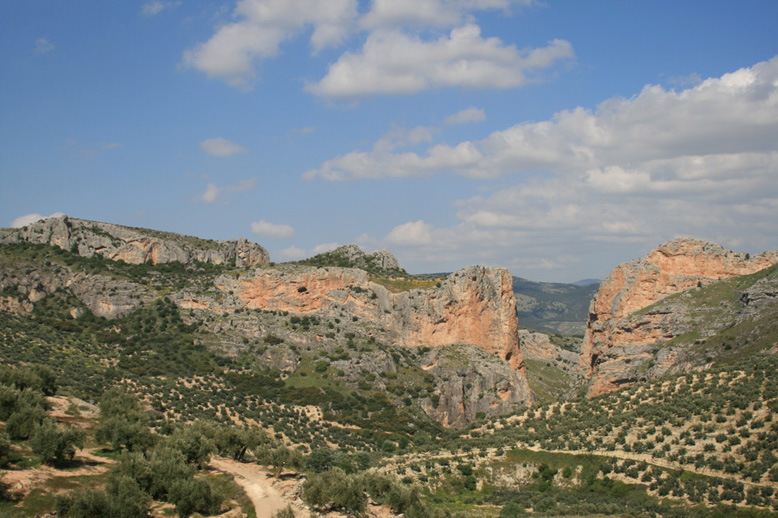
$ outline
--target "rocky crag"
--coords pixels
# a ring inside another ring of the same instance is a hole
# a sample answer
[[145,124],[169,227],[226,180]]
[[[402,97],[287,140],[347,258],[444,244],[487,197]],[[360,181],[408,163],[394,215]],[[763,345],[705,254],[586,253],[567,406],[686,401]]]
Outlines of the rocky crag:
[[23,242],[52,245],[76,253],[84,257],[100,256],[112,260],[120,260],[132,264],[162,264],[174,262],[189,264],[197,262],[219,264],[233,263],[240,268],[269,263],[269,254],[264,248],[243,238],[227,241],[214,241],[147,229],[134,228],[61,216],[38,221],[20,229],[0,229],[0,244]]
[[[219,317],[229,315],[232,332],[257,338],[273,334],[308,347],[328,347],[327,332],[314,338],[288,333],[284,323],[257,326],[256,311],[338,320],[338,326],[353,334],[368,335],[372,341],[394,347],[428,350],[421,360],[421,367],[435,377],[436,393],[421,400],[420,405],[429,416],[447,426],[464,427],[478,416],[501,415],[530,404],[532,399],[527,381],[524,360],[518,341],[518,323],[510,276],[506,270],[480,266],[472,266],[450,275],[434,287],[394,293],[372,280],[367,272],[355,268],[282,266],[220,276],[209,291],[184,290],[175,295],[174,300],[180,307],[191,312],[190,319],[214,323],[213,333],[227,332]],[[365,357],[343,359],[332,364],[352,383],[358,383],[361,371],[394,373],[399,367],[390,354],[381,354],[364,365]],[[282,347],[266,353],[270,362],[282,369],[295,369],[301,356]]]
[[[20,314],[31,313],[37,301],[64,292],[74,319],[86,312],[109,319],[120,318],[164,296],[177,305],[186,323],[197,329],[197,341],[229,355],[255,353],[264,366],[291,374],[305,362],[325,353],[346,382],[356,386],[368,371],[387,376],[403,368],[400,355],[390,352],[397,348],[416,351],[420,366],[435,379],[435,392],[420,395],[418,405],[433,418],[449,426],[464,426],[480,415],[501,415],[532,403],[522,354],[519,347],[516,304],[508,271],[480,266],[469,267],[439,280],[420,279],[423,289],[391,290],[375,280],[394,280],[401,274],[409,278],[388,251],[365,254],[354,245],[336,250],[338,263],[345,257],[370,269],[310,266],[298,264],[269,265],[265,249],[245,241],[212,242],[181,236],[62,217],[39,222],[22,229],[1,230],[0,243],[17,247],[0,263],[0,308]],[[159,268],[174,262],[183,263],[183,268]],[[381,388],[382,378],[377,379],[374,386]],[[57,247],[43,250],[42,245]]]
[[[667,303],[656,304],[677,293],[691,298],[690,290],[699,289],[721,280],[751,274],[765,269],[778,262],[778,252],[765,252],[755,256],[729,251],[714,243],[691,239],[676,239],[660,246],[643,258],[618,265],[602,283],[590,306],[587,326],[579,365],[589,379],[589,396],[598,395],[647,377],[654,377],[688,364],[689,360],[678,347],[666,347],[670,341],[699,328],[700,320],[683,300],[669,299]],[[710,334],[719,330],[711,328]]]
[[437,347],[461,343],[472,344],[505,360],[515,370],[522,371],[524,367],[517,337],[518,323],[510,275],[506,270],[480,266],[472,266],[450,275],[434,288],[413,290],[393,293],[382,285],[371,281],[368,273],[357,268],[281,267],[251,270],[237,275],[224,275],[214,280],[215,292],[182,291],[174,297],[181,308],[203,310],[217,314],[230,314],[240,310],[282,311],[297,314],[347,314],[370,325],[381,339],[394,346],[413,347]]
[[314,266],[333,266],[358,268],[372,273],[391,274],[396,273],[405,274],[405,270],[401,268],[396,258],[386,249],[378,250],[370,253],[366,253],[360,249],[358,245],[354,244],[339,247],[331,251],[320,254],[308,259],[299,262],[299,264]]

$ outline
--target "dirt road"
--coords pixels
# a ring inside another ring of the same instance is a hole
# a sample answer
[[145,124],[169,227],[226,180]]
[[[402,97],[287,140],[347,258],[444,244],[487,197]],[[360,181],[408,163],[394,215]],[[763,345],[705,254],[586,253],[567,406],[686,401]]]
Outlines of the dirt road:
[[267,472],[260,469],[258,465],[238,462],[233,460],[218,458],[213,458],[209,465],[219,471],[233,475],[236,481],[244,490],[253,503],[258,518],[271,518],[275,513],[289,504],[273,486]]

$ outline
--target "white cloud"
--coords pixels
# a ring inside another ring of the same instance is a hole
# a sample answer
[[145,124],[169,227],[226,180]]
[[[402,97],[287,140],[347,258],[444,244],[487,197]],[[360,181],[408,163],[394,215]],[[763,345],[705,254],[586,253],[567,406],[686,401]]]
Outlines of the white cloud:
[[29,225],[38,221],[47,219],[52,218],[56,218],[66,215],[61,212],[56,212],[48,216],[43,216],[37,213],[28,214],[17,218],[12,221],[9,228],[21,228]]
[[205,191],[201,196],[197,198],[197,201],[210,204],[215,203],[223,193],[228,193],[243,192],[253,190],[256,185],[256,179],[250,179],[246,180],[243,180],[236,184],[220,187],[213,183],[208,183]]
[[660,191],[675,188],[711,190],[711,180],[719,181],[746,165],[753,165],[740,174],[762,177],[774,174],[774,154],[778,140],[778,57],[715,79],[709,79],[692,88],[678,92],[649,85],[631,99],[616,98],[605,101],[594,111],[581,108],[559,112],[552,119],[535,123],[522,123],[492,134],[480,141],[466,141],[452,146],[432,143],[424,152],[396,152],[377,146],[370,152],[355,151],[328,161],[319,168],[305,173],[306,178],[320,177],[332,180],[384,177],[407,177],[449,172],[475,178],[492,178],[509,174],[543,171],[568,177],[589,177],[590,187],[613,189],[637,188]]
[[364,28],[371,30],[382,28],[423,27],[451,27],[462,24],[467,18],[470,11],[499,9],[508,12],[512,6],[527,6],[532,4],[533,0],[402,0],[373,0],[370,11],[360,20],[360,25]]
[[151,0],[142,5],[141,9],[141,13],[146,16],[154,16],[166,9],[171,9],[181,4],[181,1],[169,1]]
[[424,222],[422,219],[418,221],[405,223],[396,227],[386,236],[385,240],[389,243],[399,245],[426,245],[431,243],[432,239],[432,232],[433,226]]
[[226,157],[241,153],[249,152],[248,150],[228,140],[227,140],[220,137],[204,140],[200,145],[203,150],[210,155],[220,157]]
[[235,8],[234,16],[238,21],[221,26],[209,40],[184,53],[183,64],[201,71],[210,77],[222,79],[230,85],[246,89],[251,87],[256,77],[255,62],[274,57],[279,53],[281,43],[295,35],[307,26],[313,26],[311,42],[315,53],[327,47],[340,44],[346,36],[357,15],[357,0],[331,0],[324,2],[317,0],[241,0]]
[[283,224],[274,224],[263,220],[251,223],[251,231],[261,237],[276,238],[288,238],[294,236],[294,230],[291,226]]
[[546,69],[559,61],[574,58],[572,46],[565,40],[553,40],[548,47],[519,50],[513,45],[506,45],[498,38],[483,38],[479,27],[473,23],[453,29],[449,35],[430,41],[396,31],[376,31],[369,35],[360,53],[345,52],[329,69],[328,73],[321,81],[307,85],[306,90],[317,95],[334,99],[358,98],[378,94],[407,95],[434,88],[455,87],[470,89],[502,89],[519,87],[530,81],[533,72]]
[[206,190],[200,198],[201,201],[205,203],[214,203],[217,199],[222,190],[223,189],[218,187],[214,184],[210,182],[207,186]]
[[36,54],[45,54],[50,52],[55,49],[55,45],[50,42],[45,38],[38,38],[35,43],[35,48],[34,50]]
[[[475,178],[507,177],[496,190],[455,202],[457,222],[439,228],[420,219],[396,226],[382,242],[399,248],[398,259],[413,271],[458,267],[479,262],[507,267],[521,276],[522,270],[569,281],[589,276],[603,276],[617,263],[637,257],[670,238],[687,235],[710,240],[738,250],[755,252],[778,248],[774,222],[778,220],[778,57],[766,62],[703,82],[682,92],[649,86],[630,99],[610,99],[592,111],[580,108],[558,113],[551,120],[517,125],[479,140],[448,146],[432,141],[424,151],[412,152],[400,148],[349,154],[326,162],[320,169],[308,172],[308,177],[343,179],[398,176],[424,176],[447,171]],[[471,155],[459,155],[462,148],[471,148]]]
[[284,249],[279,252],[279,258],[282,260],[295,260],[305,258],[307,254],[305,250],[295,246],[291,246],[285,249]]
[[338,242],[331,242],[329,243],[323,243],[318,245],[313,248],[313,255],[316,255],[334,250],[340,246]]
[[462,124],[466,124],[476,122],[481,122],[486,120],[485,110],[474,107],[470,107],[460,111],[446,118],[445,123],[449,125]]

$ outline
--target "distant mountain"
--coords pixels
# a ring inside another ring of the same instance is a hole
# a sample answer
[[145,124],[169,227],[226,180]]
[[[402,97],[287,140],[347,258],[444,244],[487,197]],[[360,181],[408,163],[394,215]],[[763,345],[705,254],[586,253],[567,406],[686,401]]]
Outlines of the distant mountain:
[[592,285],[601,283],[601,279],[583,279],[572,283],[572,284],[576,286],[586,287]]
[[518,277],[513,277],[513,287],[516,298],[520,326],[547,333],[569,335],[583,335],[586,327],[589,305],[599,286],[599,281],[591,279],[583,280],[573,284],[536,282]]

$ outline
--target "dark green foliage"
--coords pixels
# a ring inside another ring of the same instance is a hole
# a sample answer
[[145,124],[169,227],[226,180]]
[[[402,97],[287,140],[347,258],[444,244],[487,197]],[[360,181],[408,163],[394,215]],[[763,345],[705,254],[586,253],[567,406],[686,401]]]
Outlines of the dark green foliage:
[[12,439],[20,439],[25,440],[30,438],[33,434],[36,428],[43,420],[45,416],[45,410],[40,406],[35,406],[25,405],[13,412],[8,419],[6,423],[6,431]]
[[30,446],[34,452],[42,457],[43,462],[50,464],[60,464],[67,460],[68,461],[72,460],[75,454],[75,449],[84,447],[86,437],[86,433],[82,430],[71,426],[65,427],[58,426],[52,418],[45,418],[41,425],[37,425],[30,440]]
[[527,515],[526,511],[524,507],[514,502],[509,502],[503,506],[500,512],[500,518],[512,518]]
[[142,518],[147,516],[151,502],[149,495],[142,490],[137,482],[129,476],[113,473],[109,478],[106,491],[109,496],[114,512],[115,518]]
[[367,505],[367,497],[364,491],[363,481],[356,475],[348,475],[338,468],[333,469],[320,474],[314,474],[303,484],[303,499],[309,505],[318,509],[334,508],[343,510],[348,513],[354,513],[359,514],[363,513]]
[[269,442],[265,432],[255,427],[233,426],[221,426],[216,433],[215,442],[216,448],[220,455],[224,455],[232,458],[235,460],[241,461],[245,458],[247,451],[252,450],[260,445]]
[[176,511],[179,517],[185,518],[196,512],[206,516],[218,514],[223,499],[220,495],[216,494],[212,488],[205,480],[199,479],[178,479],[171,484],[169,495],[169,501],[173,503],[176,507]]
[[135,481],[126,476],[111,476],[109,479],[106,490],[79,490],[63,494],[57,497],[55,506],[58,516],[64,518],[147,518],[151,499],[140,489]]
[[0,468],[5,468],[10,460],[11,448],[11,444],[8,435],[4,432],[0,432]]
[[20,366],[4,366],[0,365],[0,385],[12,386],[20,390],[28,388],[41,392],[47,396],[51,396],[55,394],[57,389],[56,380],[56,375],[52,369],[44,365]]
[[216,449],[216,444],[213,438],[217,433],[213,426],[199,421],[192,425],[178,427],[165,441],[168,446],[181,452],[184,456],[187,462],[196,466],[202,469],[208,464],[211,455]]
[[153,444],[154,439],[149,429],[149,417],[138,401],[136,397],[118,388],[114,388],[105,393],[100,402],[100,418],[98,426],[95,431],[95,438],[98,442],[109,443],[115,451],[123,447],[131,451],[137,449],[145,450]]
[[113,507],[105,491],[99,490],[78,490],[73,492],[68,493],[58,496],[56,500],[56,511],[58,517],[67,518],[113,518]]

